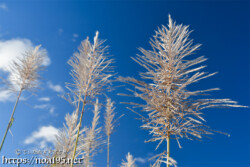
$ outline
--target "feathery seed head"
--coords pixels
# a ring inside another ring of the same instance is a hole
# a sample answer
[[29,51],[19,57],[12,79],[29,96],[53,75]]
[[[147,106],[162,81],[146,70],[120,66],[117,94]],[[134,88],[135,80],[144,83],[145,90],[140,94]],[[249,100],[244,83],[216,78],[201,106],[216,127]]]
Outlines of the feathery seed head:
[[[64,124],[64,128],[62,128],[59,132],[58,136],[56,137],[56,141],[55,148],[58,150],[65,151],[65,155],[62,155],[67,158],[72,158],[73,154],[74,146],[76,140],[78,127],[79,127],[79,124],[77,124],[78,116],[74,111],[71,115],[70,114],[66,114],[65,118],[66,124]],[[82,154],[82,150],[81,149],[84,145],[81,143],[80,143],[78,148],[77,149],[77,153],[76,155],[78,156]],[[83,128],[80,132],[80,139],[84,138],[83,137],[83,134],[86,130],[86,128]]]
[[153,50],[147,50],[140,48],[142,54],[132,59],[145,68],[145,72],[141,72],[140,75],[142,80],[140,80],[128,77],[126,78],[120,77],[119,80],[133,86],[135,89],[128,89],[134,96],[140,98],[146,102],[145,104],[135,103],[128,103],[135,107],[140,107],[143,111],[147,113],[146,117],[142,116],[143,123],[142,128],[148,129],[153,136],[148,142],[159,142],[158,148],[161,143],[166,140],[169,135],[172,139],[176,139],[179,144],[178,138],[200,139],[204,136],[212,134],[215,132],[205,125],[202,110],[208,108],[233,107],[244,107],[229,99],[215,99],[199,98],[211,91],[218,90],[217,88],[192,91],[188,90],[188,86],[201,80],[214,75],[216,73],[209,73],[201,71],[205,66],[196,66],[206,60],[203,56],[192,59],[187,56],[194,54],[201,44],[193,45],[193,40],[189,38],[190,32],[188,26],[176,25],[169,15],[169,22],[168,27],[163,26],[156,31],[156,34],[150,42]]
[[10,82],[11,89],[26,90],[33,90],[38,87],[38,81],[40,78],[39,72],[43,69],[44,62],[46,57],[45,58],[46,52],[43,50],[39,50],[41,46],[40,44],[33,49],[25,53],[23,57],[13,61],[10,67],[11,74],[9,80],[10,78],[11,84]]
[[114,129],[114,119],[115,115],[114,110],[115,110],[114,106],[114,102],[112,102],[110,98],[107,98],[106,108],[105,121],[105,125],[106,135],[109,136],[110,136]]
[[104,40],[99,40],[98,36],[99,32],[97,31],[94,38],[94,42],[92,45],[88,38],[81,42],[77,52],[71,57],[68,63],[72,68],[70,75],[71,75],[73,79],[73,83],[68,83],[67,86],[70,91],[76,96],[86,94],[87,96],[94,97],[94,95],[100,94],[103,89],[110,81],[109,79],[112,77],[113,73],[111,66],[113,59],[109,59],[107,54],[107,50],[108,46],[103,46]]
[[126,156],[126,161],[124,161],[122,162],[121,167],[137,167],[135,163],[135,159],[133,157],[129,152]]

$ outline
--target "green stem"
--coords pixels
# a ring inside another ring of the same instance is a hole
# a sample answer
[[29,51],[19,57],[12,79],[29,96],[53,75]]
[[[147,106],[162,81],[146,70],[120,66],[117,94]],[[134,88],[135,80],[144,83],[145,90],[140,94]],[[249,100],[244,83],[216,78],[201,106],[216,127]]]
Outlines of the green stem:
[[83,99],[83,104],[81,114],[80,121],[78,129],[77,136],[74,148],[73,157],[71,165],[71,167],[73,167],[73,163],[75,158],[77,146],[79,137],[80,129],[82,124],[82,120],[84,111],[86,99],[87,93],[85,93],[84,100]]
[[5,141],[8,131],[10,128],[13,122],[13,118],[17,105],[19,101],[20,95],[21,97],[22,89],[20,89],[19,94],[16,101],[15,105],[13,109],[12,114],[11,116],[7,127],[3,138],[1,144],[0,149],[0,153],[3,147],[3,145]]

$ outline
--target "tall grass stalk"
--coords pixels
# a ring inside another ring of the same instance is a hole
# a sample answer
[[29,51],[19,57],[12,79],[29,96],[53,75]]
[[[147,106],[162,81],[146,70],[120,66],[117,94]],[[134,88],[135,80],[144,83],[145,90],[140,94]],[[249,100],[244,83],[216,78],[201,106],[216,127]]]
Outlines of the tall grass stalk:
[[[65,119],[66,123],[64,124],[64,128],[61,129],[56,137],[56,141],[55,146],[56,150],[61,151],[59,150],[64,150],[65,152],[65,154],[63,156],[65,159],[70,158],[71,158],[73,154],[75,139],[76,141],[77,132],[79,124],[76,123],[78,119],[75,111],[70,115],[71,114],[66,114]],[[79,149],[78,148],[76,156],[77,154],[77,156],[81,154],[81,150]],[[83,133],[87,130],[85,129],[86,128],[82,129],[80,133],[82,134]],[[69,165],[63,164],[60,166],[71,166]],[[63,155],[54,155],[55,159],[57,156],[61,156]],[[54,163],[52,166],[56,166],[55,165]],[[82,145],[78,147],[82,147]],[[59,164],[56,165],[57,166],[59,166]]]
[[107,98],[106,108],[105,123],[105,127],[107,139],[107,167],[111,166],[110,165],[110,137],[114,129],[114,121],[115,121],[114,119],[115,115],[114,110],[115,110],[114,106],[114,102],[112,102],[110,98]]
[[[83,166],[88,167],[92,165],[91,158],[96,154],[96,150],[102,143],[100,133],[102,128],[98,127],[100,114],[99,103],[98,98],[95,103],[93,112],[94,114],[91,126],[82,128],[80,132],[79,131],[78,146],[76,152],[76,157],[82,156],[83,160]],[[56,141],[55,146],[56,150],[64,150],[65,152],[66,153],[62,156],[65,158],[70,158],[73,156],[75,145],[76,140],[80,123],[77,124],[78,117],[75,110],[71,115],[67,114],[65,117],[66,124],[64,124],[64,128],[62,128],[56,138]],[[67,165],[63,164],[60,166],[71,166],[71,164]],[[55,158],[58,155],[54,155]],[[59,166],[58,164],[55,166]]]
[[[73,83],[68,83],[67,86],[70,92],[68,100],[72,102],[73,104],[77,104],[76,115],[80,114],[79,122],[79,126],[77,131],[77,135],[74,148],[73,155],[73,160],[76,156],[76,151],[78,146],[80,131],[82,124],[83,115],[85,111],[85,107],[90,101],[92,99],[99,94],[104,91],[104,87],[106,87],[109,82],[113,72],[110,65],[114,61],[108,58],[107,53],[107,46],[102,46],[105,41],[97,39],[99,34],[97,31],[94,38],[94,42],[95,43],[91,44],[88,38],[82,42],[78,49],[79,51],[72,56],[68,63],[72,68],[71,73],[70,73],[73,79]],[[81,106],[81,111],[79,114],[80,108]],[[73,163],[70,165],[73,166]]]
[[34,49],[24,53],[24,56],[12,62],[9,68],[10,72],[10,75],[8,83],[9,88],[14,91],[19,90],[19,91],[14,107],[3,138],[1,143],[0,150],[1,153],[7,134],[11,127],[14,121],[14,115],[20,98],[23,91],[31,91],[37,88],[39,83],[38,84],[39,77],[40,79],[39,73],[43,68],[43,64],[45,60],[45,52],[38,49],[42,46],[40,45],[34,48]]

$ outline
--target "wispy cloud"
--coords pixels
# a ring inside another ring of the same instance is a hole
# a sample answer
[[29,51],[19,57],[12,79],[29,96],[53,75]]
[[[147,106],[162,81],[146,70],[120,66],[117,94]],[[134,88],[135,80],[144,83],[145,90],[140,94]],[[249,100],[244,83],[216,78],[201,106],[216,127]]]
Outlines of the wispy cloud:
[[143,164],[147,162],[148,160],[148,158],[136,157],[138,158],[135,158],[136,161],[140,163],[144,163]]
[[49,114],[54,114],[55,108],[56,107],[52,106],[49,111],[51,113]]
[[52,90],[59,93],[63,93],[64,92],[63,88],[59,85],[57,85],[59,84],[55,85],[51,82],[49,82],[51,81],[47,82],[48,87]]
[[61,35],[62,35],[63,31],[63,29],[61,28],[58,29],[58,34]]
[[76,42],[76,40],[79,36],[79,35],[75,33],[71,36],[73,36],[72,39],[73,42]]
[[3,10],[7,11],[8,9],[7,5],[5,3],[1,3],[0,5],[0,9]]
[[153,160],[150,159],[152,158],[154,154],[152,153],[148,153],[146,157],[135,157],[135,160],[140,163],[143,164],[147,163]]
[[48,144],[52,144],[54,143],[56,139],[56,135],[58,135],[59,131],[58,129],[50,125],[51,126],[43,126],[39,128],[39,130],[33,132],[30,136],[25,139],[24,144],[28,145],[29,144],[35,144],[40,146],[40,148],[45,148]]
[[[1,71],[5,72],[8,76],[5,78],[10,78],[11,74],[11,71],[9,67],[12,61],[22,57],[24,52],[25,53],[28,50],[32,49],[34,46],[32,42],[30,40],[26,39],[23,39],[19,38],[21,39],[2,40],[0,40],[0,71]],[[7,91],[5,90],[0,91],[0,101],[11,101],[11,95],[7,94]],[[50,63],[50,59],[47,54],[43,65],[47,67]],[[47,53],[46,49],[41,49],[46,53]]]
[[37,109],[48,109],[50,106],[50,104],[42,104],[40,105],[35,105],[34,108]]
[[49,102],[51,99],[49,97],[42,97],[37,100],[42,101]]
[[33,109],[34,107],[34,109],[45,110],[49,111],[49,113],[53,115],[58,115],[56,114],[55,113],[55,106],[51,104],[37,104],[39,105],[34,105]]
[[78,38],[80,36],[78,34],[74,33],[73,36],[73,38]]
[[0,102],[14,101],[15,99],[14,98],[14,94],[8,90],[1,90],[0,93]]

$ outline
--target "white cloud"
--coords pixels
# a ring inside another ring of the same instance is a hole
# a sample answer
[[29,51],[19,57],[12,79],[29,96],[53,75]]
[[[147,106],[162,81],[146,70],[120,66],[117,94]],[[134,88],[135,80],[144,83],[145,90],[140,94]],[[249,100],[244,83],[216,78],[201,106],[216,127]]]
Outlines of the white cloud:
[[75,42],[76,42],[76,40],[79,36],[79,35],[75,33],[71,36],[73,36],[72,41]]
[[[3,90],[3,88],[1,88],[0,91],[0,102],[12,102],[16,101],[17,95],[16,93],[12,91],[7,89]],[[25,95],[25,94],[22,94],[22,95],[19,100],[21,101],[25,101],[29,98],[26,96]]]
[[5,3],[1,3],[0,5],[0,9],[5,10],[5,11],[9,9],[8,8],[6,4]]
[[55,108],[56,107],[52,106],[49,111],[51,113],[49,114],[54,114]]
[[50,100],[50,98],[48,97],[42,97],[37,100],[42,101],[49,102]]
[[136,157],[135,160],[140,163],[146,163],[148,160],[148,158]]
[[13,93],[8,90],[1,90],[0,93],[0,102],[14,101],[15,100],[14,95]]
[[34,105],[34,107],[32,108],[37,109],[50,111],[48,112],[52,115],[58,115],[54,113],[56,112],[54,112],[55,110],[55,106],[54,106],[50,104],[40,104],[38,105]]
[[52,144],[54,143],[56,139],[56,135],[58,135],[59,131],[58,129],[50,125],[51,126],[44,126],[40,127],[38,131],[34,131],[30,136],[25,139],[24,144],[36,144],[40,146],[40,148],[45,148],[48,144]]
[[51,81],[47,82],[49,88],[54,91],[59,93],[63,93],[64,92],[63,88],[59,85],[55,85],[51,82],[49,82]]
[[60,36],[63,32],[63,29],[61,28],[60,29],[59,27],[58,32]]
[[80,36],[78,34],[74,33],[73,36],[73,38],[78,38]]
[[[10,71],[9,66],[12,61],[18,59],[16,58],[21,58],[26,51],[31,49],[35,47],[34,46],[30,40],[26,39],[13,39],[9,40],[4,40],[6,41],[0,40],[0,70],[7,72],[9,72]],[[44,66],[48,66],[50,63],[51,62],[49,57],[46,54],[45,60],[43,64]],[[42,50],[46,53],[47,53],[46,49],[43,48]]]
[[18,58],[20,58],[25,51],[30,49],[32,48],[32,44],[30,40],[24,39],[11,39],[13,40],[1,41],[0,42],[0,70],[2,70],[8,72],[9,72],[9,67],[8,67],[11,62],[12,61]]
[[34,108],[37,109],[46,109],[50,107],[50,105],[48,104],[43,104],[39,105],[35,105]]
[[147,163],[148,162],[152,161],[152,159],[151,158],[155,155],[151,152],[149,153],[148,153],[146,157],[135,157],[135,160],[140,163],[143,164]]
[[[27,39],[23,39],[19,38],[20,39],[2,40],[0,40],[0,71],[6,72],[9,75],[5,78],[10,78],[11,74],[11,72],[9,66],[12,61],[18,59],[16,58],[21,58],[26,51],[31,49],[35,47],[34,46],[31,41]],[[8,101],[11,96],[7,96],[6,91],[0,91],[0,101]],[[43,64],[44,66],[48,66],[50,63],[50,59],[46,53],[46,55],[45,60]],[[42,49],[43,52],[47,53],[46,49]]]

